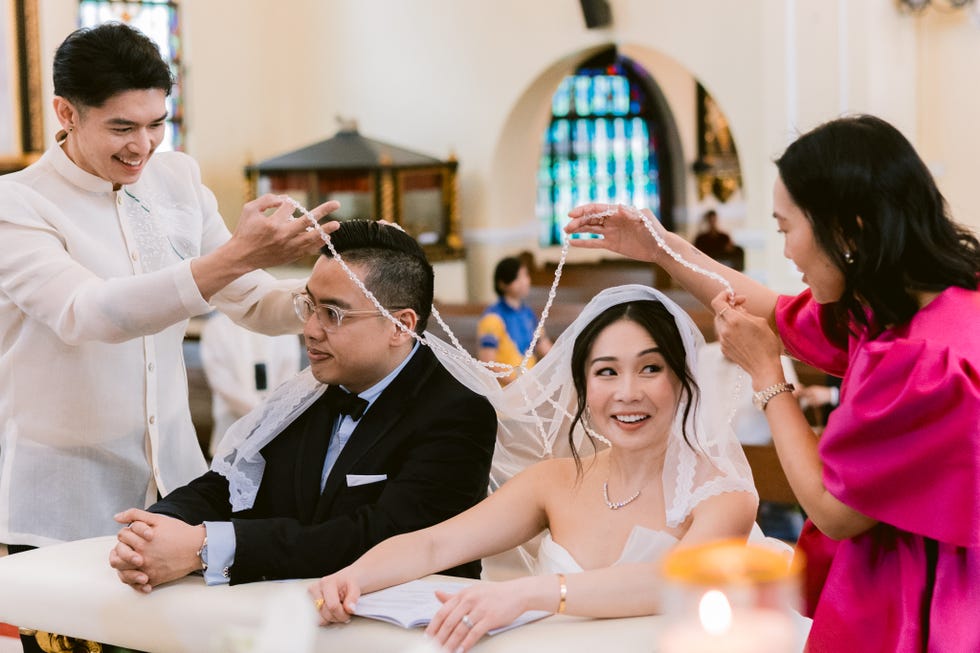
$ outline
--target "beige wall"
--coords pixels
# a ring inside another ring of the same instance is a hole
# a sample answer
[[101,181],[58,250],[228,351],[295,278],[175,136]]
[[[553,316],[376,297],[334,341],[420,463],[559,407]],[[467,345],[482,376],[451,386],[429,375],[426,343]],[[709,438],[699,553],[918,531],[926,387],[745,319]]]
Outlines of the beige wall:
[[290,0],[188,0],[180,3],[186,36],[188,133],[186,150],[200,161],[206,182],[215,191],[227,222],[236,223],[246,191],[243,168],[248,164],[331,136],[335,128],[328,95],[334,85],[334,70],[313,26],[330,24],[325,10],[330,3]]
[[[980,94],[973,69],[980,56],[980,29],[963,17],[930,13],[922,17],[899,15],[892,0],[611,0],[615,26],[597,30],[585,30],[578,0],[279,0],[182,0],[187,68],[188,151],[201,162],[206,182],[214,189],[226,218],[233,224],[243,197],[242,166],[333,135],[335,114],[356,118],[364,134],[438,156],[455,153],[460,161],[460,207],[469,250],[466,281],[450,292],[488,300],[492,265],[499,256],[535,246],[534,177],[550,96],[559,79],[594,50],[612,42],[645,66],[660,82],[678,121],[685,163],[695,160],[694,79],[700,80],[728,114],[742,159],[745,187],[740,201],[721,207],[724,222],[747,244],[749,271],[782,291],[800,287],[770,223],[770,194],[775,171],[771,161],[797,132],[847,112],[872,111],[896,123],[920,148],[960,220],[980,228],[980,200],[973,191]],[[45,57],[74,26],[74,0],[40,0]],[[688,178],[686,203],[677,216],[682,223],[701,213]]]
[[977,181],[980,170],[980,93],[976,68],[980,60],[980,6],[971,21],[966,14],[942,14],[933,12],[919,20],[918,31],[919,42],[917,80],[919,89],[917,106],[920,118],[915,135],[920,152],[933,171],[955,218],[980,233],[980,194]]

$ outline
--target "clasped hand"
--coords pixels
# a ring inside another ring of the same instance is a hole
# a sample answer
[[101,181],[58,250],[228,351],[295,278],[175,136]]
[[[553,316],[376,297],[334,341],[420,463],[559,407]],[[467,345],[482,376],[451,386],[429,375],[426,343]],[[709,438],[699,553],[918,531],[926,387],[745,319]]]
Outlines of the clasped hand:
[[201,568],[201,561],[197,553],[204,542],[205,530],[204,525],[192,526],[174,518],[137,509],[130,509],[114,516],[116,521],[127,525],[118,532],[116,545],[109,553],[109,562],[122,582],[141,592],[148,593],[156,586],[182,577]]

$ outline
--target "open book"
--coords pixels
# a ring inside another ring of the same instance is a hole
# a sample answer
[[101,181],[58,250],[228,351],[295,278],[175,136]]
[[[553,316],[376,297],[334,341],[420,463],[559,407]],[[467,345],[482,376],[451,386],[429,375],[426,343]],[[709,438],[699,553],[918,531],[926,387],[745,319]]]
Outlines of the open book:
[[[463,582],[423,580],[412,581],[361,596],[356,603],[355,615],[384,621],[407,628],[426,626],[442,605],[435,595],[436,590],[454,594],[470,584]],[[546,611],[526,611],[509,624],[489,631],[490,636],[551,615]]]

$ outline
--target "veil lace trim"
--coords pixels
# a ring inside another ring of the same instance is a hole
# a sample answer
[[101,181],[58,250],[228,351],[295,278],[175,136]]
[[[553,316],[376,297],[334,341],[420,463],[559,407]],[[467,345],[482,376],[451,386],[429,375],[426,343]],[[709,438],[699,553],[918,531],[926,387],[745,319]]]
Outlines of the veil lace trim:
[[211,469],[228,478],[232,510],[238,512],[252,507],[265,469],[265,461],[260,450],[269,443],[322,395],[328,386],[317,381],[308,367],[276,388],[265,401],[231,426],[222,440],[213,459]]
[[[687,313],[663,293],[643,285],[627,285],[604,290],[595,297],[561,335],[540,362],[503,388],[491,371],[460,355],[457,348],[428,331],[424,338],[436,356],[454,377],[473,391],[486,396],[496,410],[498,418],[497,441],[491,469],[490,487],[493,491],[524,468],[543,459],[572,455],[567,439],[576,406],[576,393],[570,376],[572,351],[576,338],[589,323],[609,307],[630,301],[651,300],[662,302],[674,318],[683,339],[687,364],[700,388],[711,381],[700,376],[697,361],[704,338]],[[668,526],[675,527],[684,521],[699,502],[723,492],[740,491],[756,493],[748,464],[728,420],[735,397],[724,400],[719,392],[718,405],[706,406],[698,399],[685,424],[690,446],[682,436],[683,410],[679,410],[669,439],[662,479]],[[212,470],[228,478],[232,507],[236,512],[252,507],[266,465],[260,451],[321,396],[327,386],[315,380],[309,367],[275,389],[265,402],[233,425],[222,440],[212,463]],[[589,435],[579,423],[573,434],[573,447],[584,452]]]

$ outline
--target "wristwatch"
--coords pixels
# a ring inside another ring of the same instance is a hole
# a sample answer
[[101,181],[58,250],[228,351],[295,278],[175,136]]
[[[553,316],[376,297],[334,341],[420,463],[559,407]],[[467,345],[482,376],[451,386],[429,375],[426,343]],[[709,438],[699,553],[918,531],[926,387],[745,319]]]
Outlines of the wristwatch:
[[764,411],[768,403],[775,396],[784,392],[791,392],[795,391],[795,386],[791,383],[784,382],[770,386],[754,394],[752,399],[755,406],[760,410]]
[[201,561],[202,567],[201,571],[205,571],[208,569],[207,554],[207,537],[206,534],[201,547],[197,552],[197,555]]

